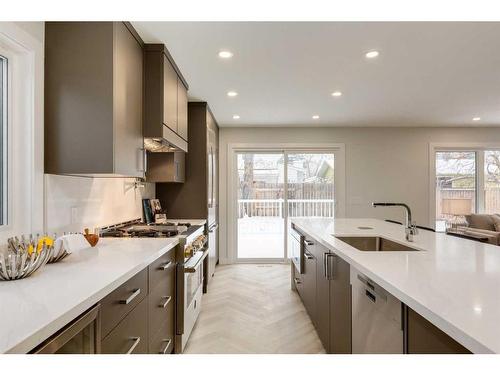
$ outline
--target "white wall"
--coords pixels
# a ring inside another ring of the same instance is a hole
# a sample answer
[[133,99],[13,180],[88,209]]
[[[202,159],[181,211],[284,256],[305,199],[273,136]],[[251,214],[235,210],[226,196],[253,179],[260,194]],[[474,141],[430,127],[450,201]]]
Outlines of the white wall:
[[45,217],[46,231],[50,233],[61,233],[67,231],[81,231],[87,227],[93,230],[94,228],[113,224],[142,217],[142,198],[155,198],[155,185],[147,182],[144,187],[134,189],[134,178],[92,178],[52,175],[45,174]]
[[500,143],[500,128],[335,128],[221,128],[220,133],[220,254],[223,262],[227,255],[227,186],[228,176],[227,164],[228,143],[345,143],[346,203],[346,217],[367,217],[390,218],[401,221],[404,213],[399,208],[371,208],[370,203],[374,201],[399,201],[409,203],[418,224],[432,226],[430,222],[429,165],[429,143],[463,143],[473,142]]

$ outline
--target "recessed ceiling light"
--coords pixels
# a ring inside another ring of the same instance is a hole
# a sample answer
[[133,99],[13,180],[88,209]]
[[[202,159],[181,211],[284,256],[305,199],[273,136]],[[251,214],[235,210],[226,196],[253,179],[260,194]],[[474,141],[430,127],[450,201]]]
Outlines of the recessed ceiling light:
[[228,59],[232,57],[233,57],[233,53],[229,51],[225,50],[218,52],[218,56],[223,59]]
[[473,117],[472,120],[477,122],[478,121],[482,120],[481,119],[480,117]]
[[313,119],[317,120],[318,119],[321,117],[318,115],[313,115],[312,118]]
[[240,116],[238,115],[233,115],[233,117],[232,118],[236,120],[240,119]]
[[334,97],[338,97],[342,96],[342,92],[340,91],[335,91],[330,94]]
[[228,91],[227,94],[227,96],[232,97],[234,97],[238,95],[238,93],[234,91]]
[[371,51],[370,51],[365,54],[366,58],[371,59],[375,58],[379,56],[379,52],[375,50]]

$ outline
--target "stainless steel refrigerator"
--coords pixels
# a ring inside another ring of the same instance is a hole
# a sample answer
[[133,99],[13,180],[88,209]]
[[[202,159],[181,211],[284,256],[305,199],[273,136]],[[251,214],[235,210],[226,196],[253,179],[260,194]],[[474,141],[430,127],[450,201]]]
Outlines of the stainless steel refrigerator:
[[[209,245],[208,268],[208,282],[212,278],[215,272],[215,267],[219,259],[218,242],[219,233],[218,214],[218,132],[214,121],[213,125],[209,119],[207,126],[207,135],[208,145],[207,149],[208,173],[207,189],[208,195],[207,199],[208,205],[208,227]],[[209,112],[209,116],[213,118]]]

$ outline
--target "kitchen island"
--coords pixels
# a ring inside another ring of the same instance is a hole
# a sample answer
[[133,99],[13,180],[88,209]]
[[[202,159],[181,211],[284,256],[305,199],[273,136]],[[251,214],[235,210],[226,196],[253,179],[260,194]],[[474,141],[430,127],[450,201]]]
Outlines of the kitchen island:
[[[353,268],[361,272],[394,296],[404,304],[427,320],[473,353],[500,353],[500,327],[497,320],[500,315],[500,301],[498,289],[500,285],[500,247],[458,238],[422,229],[414,238],[414,242],[406,241],[403,226],[374,219],[334,219],[312,218],[310,219],[292,219],[292,225],[301,232],[306,234],[349,264]],[[382,237],[414,248],[419,251],[360,251],[335,236],[360,237]]]
[[70,255],[58,263],[46,265],[28,278],[14,281],[0,282],[0,353],[26,353],[35,347],[102,299],[125,282],[178,245],[178,238],[101,238],[96,247],[86,249]]

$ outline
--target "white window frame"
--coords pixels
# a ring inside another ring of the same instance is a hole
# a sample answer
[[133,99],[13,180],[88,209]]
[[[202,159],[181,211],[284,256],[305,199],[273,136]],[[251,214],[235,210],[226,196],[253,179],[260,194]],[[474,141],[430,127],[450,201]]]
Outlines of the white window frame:
[[429,221],[435,229],[436,217],[436,162],[435,158],[437,152],[467,151],[476,153],[476,212],[479,213],[484,212],[484,197],[482,193],[484,190],[484,151],[496,150],[500,150],[500,143],[484,143],[430,143],[429,150]]
[[[269,263],[282,262],[282,260],[264,259],[252,259],[248,261],[237,258],[237,207],[236,203],[237,193],[237,181],[238,175],[236,171],[237,161],[237,153],[246,152],[283,152],[286,154],[296,152],[313,152],[335,153],[335,178],[336,182],[334,187],[335,191],[335,217],[340,218],[345,217],[346,209],[346,186],[345,163],[345,144],[339,143],[327,143],[323,144],[313,143],[302,144],[298,143],[283,143],[273,144],[251,143],[229,143],[227,150],[227,200],[226,205],[227,209],[226,214],[227,221],[226,242],[226,255],[221,254],[221,264],[248,263]],[[285,224],[284,242],[285,240],[285,255],[287,250],[286,248],[288,235],[287,230],[289,230]],[[285,258],[285,263],[289,260]],[[286,174],[285,170],[285,179],[287,179]]]
[[[9,140],[10,133],[9,128],[9,107],[10,103],[9,96],[10,79],[9,68],[9,54],[0,47],[0,58],[4,60],[6,65],[0,72],[2,76],[2,84],[7,86],[4,93],[2,93],[2,103],[0,103],[2,107],[2,118],[0,118],[0,132],[2,139],[1,154],[0,156],[3,163],[4,157],[8,164],[1,166],[0,174],[2,174],[1,179],[2,183],[1,190],[0,199],[2,199],[1,220],[0,228],[8,225],[9,221],[8,211],[9,207],[8,195],[9,189],[8,183],[9,181],[8,175],[9,169],[9,157],[8,153],[10,141]],[[0,91],[4,88],[0,87]]]
[[8,182],[7,189],[8,193],[7,204],[8,209],[6,225],[0,226],[0,246],[6,243],[6,239],[12,236],[43,231],[43,102],[43,42],[25,31],[14,22],[2,22],[0,26],[0,53],[8,58],[8,79],[7,166]]

